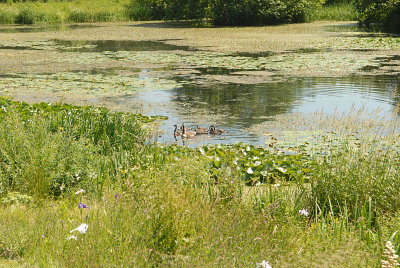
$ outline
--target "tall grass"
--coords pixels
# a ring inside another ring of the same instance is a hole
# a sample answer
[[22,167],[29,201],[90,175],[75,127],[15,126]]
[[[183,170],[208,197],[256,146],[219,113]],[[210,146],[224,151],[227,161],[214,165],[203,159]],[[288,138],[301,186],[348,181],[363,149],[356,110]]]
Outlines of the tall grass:
[[[150,120],[141,116],[113,112],[98,108],[42,104],[33,106],[2,99],[1,107],[0,144],[0,259],[6,260],[9,265],[16,264],[38,266],[85,266],[88,262],[95,266],[230,266],[252,267],[266,259],[273,267],[368,266],[374,267],[380,264],[385,243],[390,240],[397,250],[399,245],[400,214],[396,198],[398,190],[397,153],[396,132],[380,131],[380,126],[389,124],[371,120],[351,121],[358,116],[323,118],[314,117],[331,132],[342,137],[331,139],[320,139],[328,143],[321,150],[301,148],[301,153],[313,156],[318,164],[310,183],[302,181],[286,182],[248,187],[242,179],[242,173],[227,162],[215,174],[210,162],[214,161],[202,154],[199,150],[176,146],[157,146],[147,142],[142,123]],[[70,238],[70,231],[85,222],[89,227],[85,234],[73,233],[77,238]],[[74,194],[81,187],[86,192]],[[271,155],[258,155],[260,160]]]
[[329,3],[315,8],[307,11],[305,16],[305,20],[309,22],[314,21],[328,20],[335,21],[354,21],[358,19],[358,13],[356,8],[353,2],[344,1],[340,2]]
[[126,7],[129,1],[125,0],[118,1],[114,0],[81,1],[75,0],[73,1],[55,1],[20,3],[21,2],[10,4],[0,3],[0,23],[7,24],[13,23],[22,24],[33,24],[43,22],[53,23],[90,22],[121,21],[129,20]]

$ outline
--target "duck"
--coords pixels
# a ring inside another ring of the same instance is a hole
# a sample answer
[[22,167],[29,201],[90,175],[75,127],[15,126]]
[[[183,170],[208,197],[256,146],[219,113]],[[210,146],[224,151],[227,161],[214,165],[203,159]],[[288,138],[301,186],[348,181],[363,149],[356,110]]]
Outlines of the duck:
[[178,128],[176,124],[173,126],[175,127],[174,132],[174,137],[177,137],[182,135],[182,126],[178,131]]
[[186,126],[185,128],[184,124],[182,124],[182,135],[180,135],[184,138],[194,138],[192,137],[196,136],[197,133],[194,131],[187,131]]
[[194,131],[197,133],[195,134],[207,134],[209,132],[209,128],[203,127],[201,127],[197,126]]
[[211,125],[209,129],[209,133],[211,134],[215,134],[213,135],[217,134],[219,135],[223,133],[224,133],[228,132],[223,129],[216,129],[214,125]]

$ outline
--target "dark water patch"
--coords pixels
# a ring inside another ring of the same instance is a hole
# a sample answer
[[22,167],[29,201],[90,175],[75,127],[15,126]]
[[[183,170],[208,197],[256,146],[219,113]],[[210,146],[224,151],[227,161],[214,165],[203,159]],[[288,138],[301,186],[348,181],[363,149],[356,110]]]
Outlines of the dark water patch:
[[360,29],[358,23],[348,23],[350,24],[340,25],[335,25],[325,26],[324,29],[329,32],[355,32],[360,31]]
[[292,52],[299,53],[316,53],[321,52],[324,50],[317,48],[299,48],[301,49],[297,49]]
[[22,46],[4,46],[0,45],[0,49],[5,50],[43,50],[43,48],[38,47]]
[[361,68],[362,71],[372,71],[377,70],[381,67],[379,66],[372,65],[368,65]]
[[231,75],[235,73],[236,72],[243,71],[243,69],[232,69],[224,67],[204,67],[200,68],[195,68],[195,70],[199,71],[201,75]]
[[121,51],[170,51],[174,50],[193,51],[197,50],[188,46],[181,46],[164,43],[169,40],[149,41],[143,41],[121,40],[53,40],[58,47],[59,45],[59,50],[63,51],[74,52],[101,52],[110,51],[114,52]]
[[73,70],[70,72],[77,73],[83,73],[93,75],[101,74],[102,75],[118,75],[118,72],[121,71],[128,71],[133,73],[148,72],[151,70],[149,69],[136,68],[120,67],[113,67],[109,68],[100,68],[84,70]]
[[261,52],[241,52],[233,53],[232,56],[246,57],[253,58],[258,59],[256,58],[264,57],[268,57],[273,56],[277,54],[276,52],[268,51],[265,51]]
[[137,27],[154,28],[217,28],[210,23],[211,22],[203,21],[177,21],[173,22],[169,21],[171,22],[149,22],[132,25],[129,26],[133,27]]
[[42,26],[22,27],[2,28],[0,29],[0,33],[34,33],[38,32],[59,31],[65,31],[77,29],[84,29],[97,28],[102,26],[90,25],[78,25],[72,24],[74,25],[58,24],[47,24],[49,25]]
[[[339,25],[325,26],[324,29],[329,32],[339,32],[337,33],[349,32],[370,33],[368,34],[362,35],[362,37],[373,37],[385,35],[386,36],[394,36],[391,34],[387,33],[384,29],[382,25],[376,24],[371,24],[369,27],[361,26],[357,23],[352,23],[344,25]],[[356,37],[360,37],[359,35],[355,35]]]

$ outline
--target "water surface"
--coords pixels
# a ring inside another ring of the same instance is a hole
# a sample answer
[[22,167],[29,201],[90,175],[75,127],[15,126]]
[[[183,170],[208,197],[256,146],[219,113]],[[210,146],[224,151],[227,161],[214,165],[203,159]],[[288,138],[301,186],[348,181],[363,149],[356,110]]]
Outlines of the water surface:
[[[252,134],[246,130],[268,120],[274,120],[274,116],[296,113],[311,114],[317,112],[323,112],[328,114],[349,112],[353,110],[363,109],[371,111],[378,110],[381,115],[391,114],[399,103],[398,89],[400,88],[400,81],[398,77],[382,76],[353,76],[338,78],[305,78],[284,82],[248,85],[234,84],[222,84],[209,86],[187,85],[171,90],[164,90],[143,92],[119,100],[119,105],[126,105],[139,110],[148,115],[165,115],[170,117],[161,128],[166,134],[159,136],[159,141],[166,143],[175,142],[173,135],[173,125],[185,123],[186,127],[199,125],[208,127],[213,123],[229,132],[219,136],[201,136],[186,142],[194,145],[204,143],[231,143],[240,142],[263,145],[265,140],[265,136]],[[269,132],[266,128],[264,132]]]

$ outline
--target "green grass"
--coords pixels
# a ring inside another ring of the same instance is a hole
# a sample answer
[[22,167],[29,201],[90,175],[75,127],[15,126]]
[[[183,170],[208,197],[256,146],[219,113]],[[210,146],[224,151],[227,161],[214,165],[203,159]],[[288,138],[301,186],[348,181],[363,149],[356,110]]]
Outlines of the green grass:
[[[303,157],[286,157],[279,151],[245,145],[204,147],[200,150],[177,146],[162,146],[148,142],[146,127],[153,119],[137,115],[112,112],[102,108],[42,104],[30,105],[1,98],[0,106],[0,265],[54,266],[81,267],[90,263],[94,266],[193,266],[254,267],[265,259],[274,267],[316,267],[327,266],[350,267],[364,266],[373,267],[379,266],[386,241],[391,240],[397,251],[399,246],[400,211],[396,197],[398,176],[397,169],[397,134],[393,133],[382,138],[373,122],[345,124],[342,118],[324,118],[324,123],[332,133],[341,134],[323,146],[325,153],[315,147],[308,150],[305,146],[297,148]],[[89,226],[86,234],[72,233],[78,238],[69,240],[70,231],[85,223]],[[309,212],[308,217],[299,213],[303,208]],[[90,208],[80,208],[79,203],[85,204]],[[84,193],[74,194],[80,189],[85,189]],[[328,125],[334,119],[337,124]]]
[[327,20],[334,21],[353,21],[358,20],[358,13],[353,3],[349,2],[345,2],[341,3],[336,3],[326,4],[322,6],[309,11],[306,15],[306,22],[317,21]]
[[9,4],[5,3],[0,3],[0,23],[7,24],[17,23],[18,24],[32,24],[45,22],[46,23],[64,23],[87,22],[125,21],[129,20],[126,7],[129,2],[128,0],[102,0],[86,1],[75,0],[71,1],[61,1],[35,2],[21,3],[21,2]]

